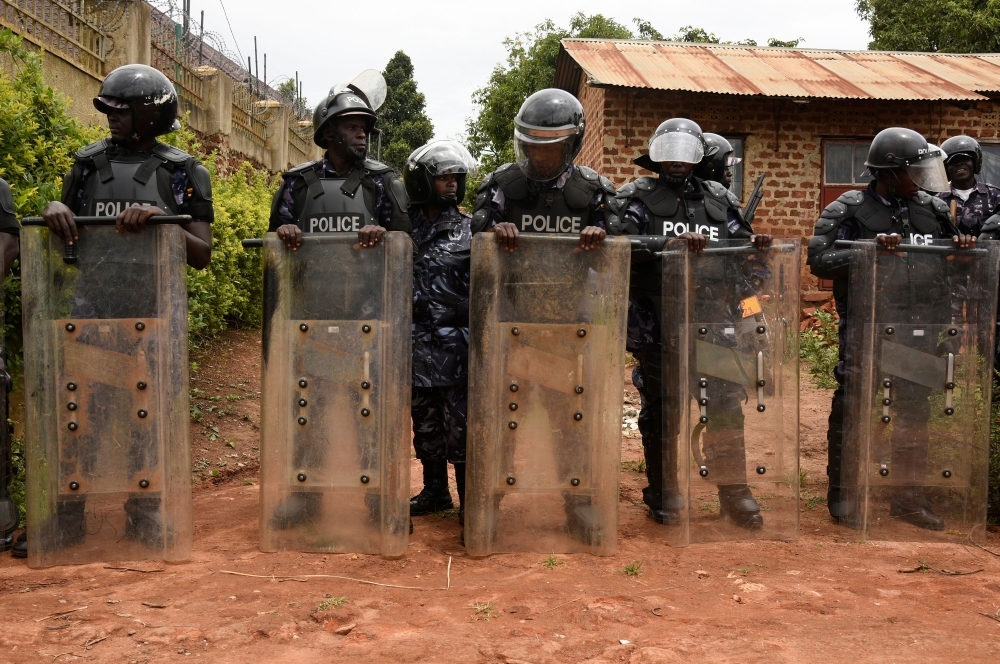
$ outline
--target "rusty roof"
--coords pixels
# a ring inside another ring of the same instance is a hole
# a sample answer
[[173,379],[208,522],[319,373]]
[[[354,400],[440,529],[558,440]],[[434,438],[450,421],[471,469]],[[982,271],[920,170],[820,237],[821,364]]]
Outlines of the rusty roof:
[[1000,93],[1000,54],[958,54],[770,48],[728,45],[594,39],[563,39],[557,64],[556,86],[576,94],[582,73],[591,85],[770,97],[901,100],[984,100],[991,93]]

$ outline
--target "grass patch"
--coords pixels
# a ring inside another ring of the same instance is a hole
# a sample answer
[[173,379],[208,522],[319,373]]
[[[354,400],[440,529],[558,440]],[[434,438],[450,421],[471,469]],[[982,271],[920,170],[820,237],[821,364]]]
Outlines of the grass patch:
[[835,389],[837,385],[833,372],[839,360],[838,354],[839,350],[839,318],[835,312],[818,309],[812,314],[809,327],[800,334],[800,356],[808,365],[810,375],[815,386],[824,389]]
[[622,570],[626,576],[634,576],[636,577],[642,575],[642,566],[644,561],[632,561],[632,562],[624,566]]
[[493,606],[492,602],[488,602],[484,603],[476,603],[470,606],[476,611],[474,616],[476,620],[488,621],[495,615],[493,612]]
[[807,497],[805,504],[805,509],[810,511],[815,509],[817,507],[826,503],[826,498],[821,496],[814,496]]
[[343,596],[339,597],[329,597],[322,600],[317,607],[317,612],[322,612],[332,608],[338,607],[347,602],[347,596]]
[[644,473],[646,469],[646,463],[644,459],[638,460],[629,460],[621,462],[622,469],[629,472]]
[[554,569],[560,565],[566,565],[565,561],[561,561],[556,558],[554,554],[550,554],[550,556],[542,563],[545,568],[550,569]]

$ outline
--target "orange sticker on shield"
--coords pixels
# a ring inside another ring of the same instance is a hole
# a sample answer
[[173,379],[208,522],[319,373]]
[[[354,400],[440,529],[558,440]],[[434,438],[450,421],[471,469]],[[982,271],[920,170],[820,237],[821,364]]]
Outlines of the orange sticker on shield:
[[751,297],[744,299],[740,302],[740,307],[742,311],[742,317],[745,318],[762,313],[762,308],[757,296],[751,296]]

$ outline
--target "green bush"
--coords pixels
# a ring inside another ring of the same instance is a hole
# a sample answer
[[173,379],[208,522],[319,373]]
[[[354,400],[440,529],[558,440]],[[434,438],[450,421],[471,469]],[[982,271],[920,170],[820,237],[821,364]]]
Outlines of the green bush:
[[810,327],[803,331],[800,336],[800,357],[807,362],[809,372],[814,384],[818,387],[824,389],[835,389],[837,385],[833,372],[838,362],[839,342],[838,318],[837,313],[818,308],[811,316],[814,322]]
[[[272,196],[279,179],[245,161],[232,172],[220,173],[221,160],[216,152],[200,158],[211,174],[215,215],[213,227],[213,249],[211,263],[205,270],[188,269],[189,319],[189,333],[193,346],[213,337],[230,326],[255,328],[260,326],[262,307],[262,272],[260,250],[245,251],[240,243],[243,239],[262,236],[267,230]],[[184,122],[181,130],[163,137],[164,141],[195,155],[203,154],[203,150],[195,135]]]

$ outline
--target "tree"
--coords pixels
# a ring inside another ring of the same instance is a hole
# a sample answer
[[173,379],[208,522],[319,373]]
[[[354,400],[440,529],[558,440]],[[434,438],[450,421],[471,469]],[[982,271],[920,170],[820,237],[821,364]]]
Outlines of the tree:
[[599,14],[590,16],[578,12],[572,17],[568,28],[557,27],[551,19],[539,24],[533,30],[506,38],[503,43],[507,53],[506,63],[497,64],[486,84],[473,93],[473,101],[478,108],[478,115],[468,121],[469,145],[470,152],[481,161],[484,172],[491,171],[501,164],[513,160],[513,119],[525,99],[536,91],[553,86],[555,78],[555,68],[561,40],[569,37],[586,38],[632,39],[634,35],[627,27]]
[[702,28],[697,28],[689,25],[681,28],[678,32],[671,40],[677,42],[702,43],[708,43],[717,44],[721,43],[719,38],[713,33],[708,32]]
[[661,33],[652,26],[650,22],[639,18],[634,18],[633,23],[637,26],[638,38],[642,40],[655,41],[662,41],[666,39]]
[[418,91],[416,82],[413,77],[414,69],[410,57],[400,50],[389,61],[383,74],[387,85],[387,96],[384,104],[379,111],[379,125],[382,131],[381,142],[381,160],[400,171],[410,154],[433,137],[433,125],[425,113],[426,101],[424,94]]
[[1000,0],[856,0],[856,11],[862,19],[869,21],[872,40],[869,44],[869,49],[967,53],[1000,51]]
[[276,92],[293,107],[298,115],[302,116],[308,108],[308,100],[304,97],[299,98],[295,79],[288,78],[277,86]]

